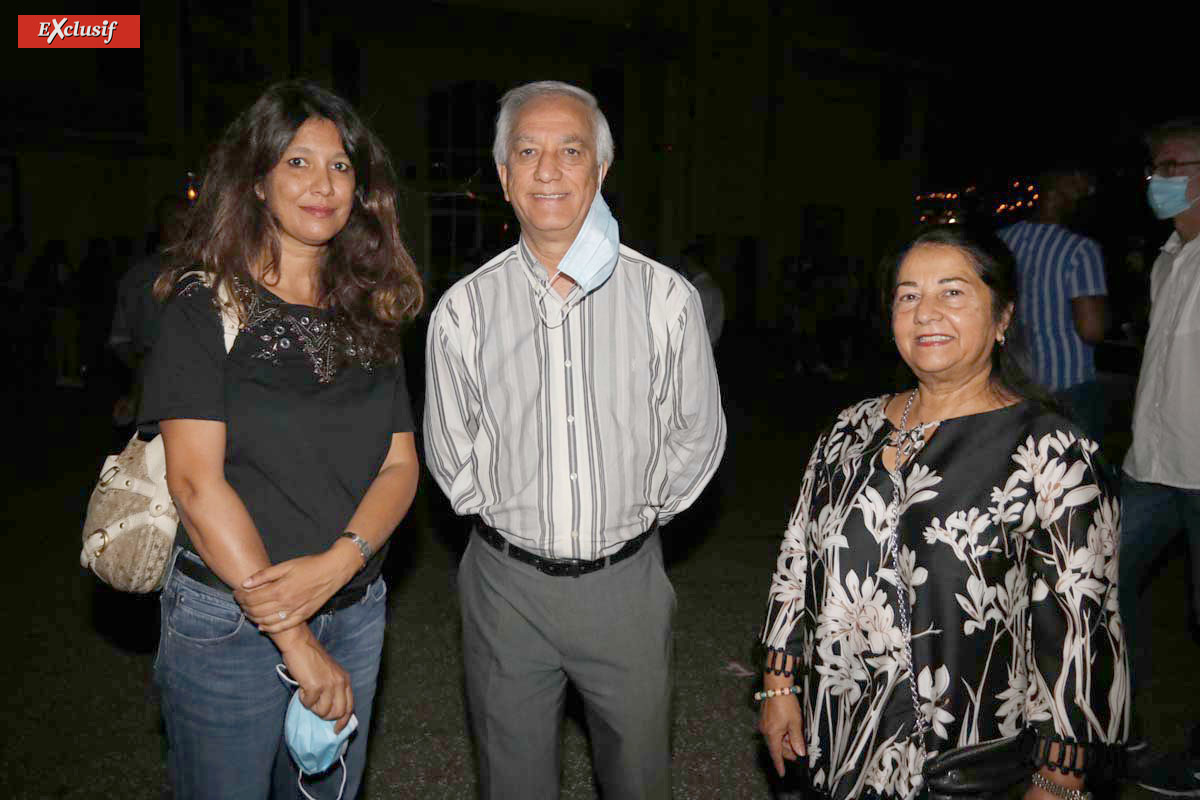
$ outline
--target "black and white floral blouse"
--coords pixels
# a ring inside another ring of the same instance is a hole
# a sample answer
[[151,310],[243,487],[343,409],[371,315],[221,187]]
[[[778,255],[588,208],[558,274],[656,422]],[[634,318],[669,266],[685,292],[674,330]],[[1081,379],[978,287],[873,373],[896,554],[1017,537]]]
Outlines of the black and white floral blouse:
[[[813,449],[774,572],[762,640],[769,649],[798,657],[811,777],[815,788],[834,798],[909,797],[919,788],[922,759],[953,748],[1013,736],[1028,726],[1043,740],[1073,743],[1092,750],[1088,761],[1111,753],[1105,745],[1123,741],[1129,720],[1125,639],[1116,603],[1119,498],[1097,461],[1096,445],[1065,419],[1028,401],[998,410],[942,421],[900,472],[899,565],[889,551],[888,508],[894,497],[893,481],[880,456],[894,428],[883,412],[890,395],[863,401],[843,411]],[[910,586],[914,662],[921,711],[928,722],[923,752],[914,732],[915,715],[895,585]]]

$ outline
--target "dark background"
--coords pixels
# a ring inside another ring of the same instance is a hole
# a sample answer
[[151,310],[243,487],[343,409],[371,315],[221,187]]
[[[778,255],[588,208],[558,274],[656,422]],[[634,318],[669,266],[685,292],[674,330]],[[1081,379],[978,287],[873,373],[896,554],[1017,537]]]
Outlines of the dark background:
[[[141,13],[141,50],[10,50],[1,63],[8,121],[0,129],[0,229],[17,228],[20,253],[4,253],[5,282],[19,284],[47,240],[64,238],[70,260],[78,264],[91,237],[129,236],[139,255],[159,196],[184,190],[187,170],[202,174],[205,154],[231,118],[272,81],[301,75],[323,82],[356,102],[388,144],[403,182],[405,235],[435,292],[513,240],[516,228],[498,187],[489,152],[497,97],[507,88],[530,79],[559,78],[591,88],[611,120],[618,154],[605,188],[628,243],[673,266],[689,241],[703,241],[705,262],[723,288],[732,324],[743,329],[787,327],[789,294],[777,290],[806,259],[823,272],[851,272],[870,286],[872,266],[920,218],[976,217],[998,225],[1013,218],[993,211],[1015,182],[1024,188],[1046,165],[1072,160],[1096,171],[1100,193],[1081,227],[1102,239],[1112,273],[1120,272],[1131,250],[1154,252],[1164,232],[1146,212],[1141,181],[1145,125],[1196,110],[1189,80],[1197,68],[1181,22],[1167,9],[1127,9],[1119,20],[1088,9],[1009,5],[843,7],[777,0],[441,0],[362,5],[306,0],[68,3],[76,13]],[[915,203],[930,192],[956,193],[954,202]]]
[[[0,286],[5,292],[3,352],[10,371],[0,407],[9,423],[0,480],[8,488],[0,522],[7,534],[0,602],[13,619],[0,684],[7,687],[0,747],[0,795],[33,798],[160,797],[164,778],[156,694],[148,679],[156,635],[156,599],[117,595],[76,565],[84,504],[105,452],[117,444],[109,412],[130,378],[103,348],[111,284],[152,243],[153,209],[163,194],[182,195],[221,130],[272,81],[310,77],[353,99],[388,145],[401,180],[403,230],[435,299],[440,290],[515,240],[515,222],[500,193],[490,155],[496,102],[503,90],[527,80],[557,78],[592,89],[609,118],[618,150],[605,190],[627,243],[672,266],[693,241],[724,294],[728,323],[716,354],[730,430],[726,459],[703,499],[663,535],[678,596],[674,754],[677,797],[794,797],[766,772],[754,725],[755,647],[772,564],[814,434],[839,406],[905,385],[873,298],[876,263],[922,216],[999,226],[1028,211],[995,212],[1000,204],[1033,197],[1037,172],[1062,160],[1083,164],[1096,174],[1098,194],[1076,225],[1104,245],[1114,322],[1100,365],[1111,414],[1103,451],[1117,464],[1125,447],[1151,259],[1170,230],[1145,210],[1141,134],[1151,122],[1198,112],[1193,83],[1198,67],[1188,23],[1167,7],[1128,7],[1120,19],[1105,19],[1096,5],[1069,12],[1040,6],[894,4],[885,10],[776,0],[404,1],[383,6],[298,0],[111,2],[20,8],[23,12],[141,13],[141,50],[7,50],[0,64],[6,118],[0,128]],[[463,715],[454,572],[463,539],[437,488],[425,481],[389,559],[390,619],[365,797],[464,798],[474,793],[474,768]],[[1195,645],[1186,628],[1182,552],[1174,550],[1154,588],[1156,671],[1152,718],[1173,747],[1187,744],[1198,677],[1188,664]],[[57,388],[35,335],[50,314],[23,293],[38,255],[56,238],[95,291],[80,297],[86,388]],[[564,798],[594,798],[585,732],[571,713],[564,745]],[[420,408],[420,330],[409,338],[414,402]],[[110,260],[84,258],[97,239],[112,242]]]

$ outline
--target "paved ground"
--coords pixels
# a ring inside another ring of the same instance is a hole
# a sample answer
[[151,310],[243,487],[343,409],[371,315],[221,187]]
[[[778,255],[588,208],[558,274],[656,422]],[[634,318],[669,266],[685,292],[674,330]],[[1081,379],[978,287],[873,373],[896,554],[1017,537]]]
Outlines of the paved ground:
[[[109,436],[101,404],[62,391],[8,403],[18,431],[0,471],[7,498],[0,520],[8,531],[0,593],[11,636],[0,669],[0,686],[6,687],[0,751],[0,798],[157,798],[162,794],[162,743],[150,670],[157,627],[155,598],[135,598],[108,591],[76,566],[82,510]],[[713,488],[699,506],[665,530],[670,572],[678,592],[676,713],[674,735],[676,797],[683,798],[767,798],[773,795],[753,723],[754,646],[778,539],[792,503],[814,429],[837,408],[865,393],[886,389],[890,378],[838,384],[799,378],[786,369],[761,370],[769,341],[724,342],[721,359],[730,426],[729,453]],[[364,798],[470,798],[474,796],[473,758],[464,718],[454,570],[462,535],[432,486],[425,486],[415,512],[399,533],[390,563],[390,622]],[[1153,647],[1160,656],[1148,717],[1170,745],[1182,746],[1200,705],[1200,672],[1189,667],[1199,651],[1186,626],[1183,557],[1172,557],[1152,593],[1158,621]],[[579,708],[572,709],[565,727],[563,797],[568,800],[596,798]],[[1141,791],[1126,791],[1122,798],[1151,797]]]

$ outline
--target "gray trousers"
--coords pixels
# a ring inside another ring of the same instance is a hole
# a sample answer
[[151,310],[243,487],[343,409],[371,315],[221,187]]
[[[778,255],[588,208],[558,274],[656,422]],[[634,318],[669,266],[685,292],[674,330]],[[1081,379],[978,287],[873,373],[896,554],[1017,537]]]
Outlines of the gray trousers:
[[477,536],[472,536],[458,573],[463,632],[468,708],[480,764],[480,795],[483,800],[554,800],[559,797],[561,726],[567,680],[573,682],[584,699],[595,770],[606,800],[667,800],[670,796],[670,703],[672,687],[672,621],[676,596],[663,568],[660,538],[655,533],[636,555],[613,566],[579,577],[552,577],[497,551]]

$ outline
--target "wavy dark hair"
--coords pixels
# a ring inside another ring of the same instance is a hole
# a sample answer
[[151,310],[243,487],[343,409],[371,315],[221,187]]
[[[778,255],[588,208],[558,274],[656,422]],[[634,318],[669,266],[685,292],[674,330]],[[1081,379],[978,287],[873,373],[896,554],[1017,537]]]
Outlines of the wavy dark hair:
[[425,294],[414,262],[399,235],[396,180],[386,149],[346,100],[309,81],[289,81],[271,85],[256,102],[235,119],[212,152],[196,204],[188,213],[179,237],[166,250],[167,267],[155,283],[155,294],[161,301],[169,297],[182,274],[200,267],[214,276],[214,287],[226,285],[239,318],[245,321],[245,302],[232,287],[257,283],[256,271],[265,260],[262,278],[279,277],[280,235],[277,221],[255,190],[279,161],[300,127],[309,119],[325,119],[335,124],[354,169],[356,186],[350,216],[344,228],[326,246],[319,275],[318,304],[331,310],[347,331],[373,359],[392,363],[399,358],[401,325],[420,310]]
[[993,389],[1038,402],[1049,408],[1058,408],[1049,393],[1029,376],[1027,343],[1019,315],[1019,285],[1015,257],[1002,240],[992,232],[964,225],[936,225],[923,228],[892,257],[885,261],[885,278],[881,285],[883,306],[890,318],[901,264],[910,252],[921,245],[937,245],[951,247],[962,253],[992,294],[991,311],[993,319],[1000,319],[1010,306],[1013,314],[1005,331],[1005,344],[992,347],[990,379]]

